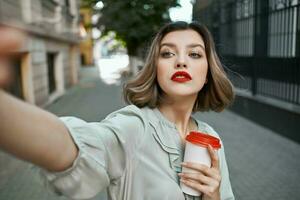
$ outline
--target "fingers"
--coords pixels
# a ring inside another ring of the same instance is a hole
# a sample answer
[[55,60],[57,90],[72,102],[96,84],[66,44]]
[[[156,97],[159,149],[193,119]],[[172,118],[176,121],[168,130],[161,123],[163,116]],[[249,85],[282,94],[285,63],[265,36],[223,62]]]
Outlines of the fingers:
[[[196,173],[181,173],[177,174],[181,177],[180,181],[186,185],[210,197],[213,196],[219,196],[219,189],[221,182],[221,176],[219,170],[218,170],[211,168],[206,167],[208,166],[197,164],[200,166],[197,166],[193,165],[193,169],[203,169],[201,172],[200,170]],[[203,173],[204,170],[206,174]]]
[[190,187],[210,197],[215,196],[217,196],[218,198],[219,194],[218,185],[214,186],[208,185],[200,184],[197,182],[193,180],[186,179],[182,179],[181,182]]
[[187,163],[182,163],[182,166],[185,167],[186,167],[201,173],[207,176],[208,176],[218,179],[219,177],[217,175],[219,171],[219,169],[217,168],[211,168],[205,165],[204,165],[197,163],[185,162]]
[[0,36],[1,34],[0,41],[0,56],[6,55],[16,50],[22,46],[24,39],[25,38],[23,33],[22,32],[12,28],[2,27],[0,25]]
[[213,178],[209,176],[207,176],[203,174],[200,172],[198,173],[180,173],[178,174],[181,178],[185,180],[185,179],[192,180],[199,182],[202,184],[207,185],[218,185],[218,182],[221,181],[221,177],[217,175],[213,175],[215,176]]
[[8,87],[10,83],[12,80],[11,74],[11,70],[9,66],[8,61],[5,59],[1,59],[0,57],[0,89],[3,88],[4,88]]
[[217,169],[210,168],[204,165],[197,164],[200,166],[191,168],[189,169],[197,170],[197,172],[195,173],[185,173],[187,172],[179,173],[178,175],[185,178],[190,178],[194,180],[199,180],[199,182],[204,183],[208,183],[211,178],[217,181],[221,181],[221,176],[219,170]]
[[197,190],[210,197],[215,196],[215,197],[219,197],[219,189],[221,181],[221,174],[219,168],[219,158],[217,152],[210,146],[207,148],[208,152],[211,159],[211,167],[202,164],[190,162],[186,162],[182,163],[182,166],[189,169],[196,171],[192,173],[188,172],[179,173],[178,175],[181,177],[180,181],[186,185],[196,190]]
[[7,88],[8,88],[13,79],[11,73],[12,70],[8,61],[12,59],[11,55],[22,46],[24,39],[25,38],[23,33],[15,29],[6,27],[0,26],[0,76],[0,89]]

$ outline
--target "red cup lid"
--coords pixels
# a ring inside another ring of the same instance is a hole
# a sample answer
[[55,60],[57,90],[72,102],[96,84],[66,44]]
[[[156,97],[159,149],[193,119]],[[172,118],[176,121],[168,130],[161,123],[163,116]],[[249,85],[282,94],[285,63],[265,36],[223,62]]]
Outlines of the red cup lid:
[[221,148],[221,144],[219,138],[212,136],[204,133],[193,131],[186,136],[186,140],[192,143],[197,145],[201,145],[207,147],[210,145],[214,148],[217,149]]

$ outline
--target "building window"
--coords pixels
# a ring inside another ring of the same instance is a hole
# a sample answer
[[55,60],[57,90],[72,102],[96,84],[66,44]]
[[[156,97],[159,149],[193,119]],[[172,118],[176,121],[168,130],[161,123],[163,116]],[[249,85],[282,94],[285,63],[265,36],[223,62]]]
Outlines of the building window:
[[241,0],[236,2],[236,20],[235,26],[236,44],[236,48],[235,55],[244,56],[252,56],[254,51],[254,0]]
[[269,0],[269,24],[268,56],[273,57],[296,57],[296,46],[297,24],[297,20],[299,0]]
[[13,82],[7,90],[10,93],[16,97],[21,98],[19,99],[24,99],[23,89],[22,80],[22,71],[21,66],[22,68],[22,63],[21,56],[16,55],[15,57],[14,55],[12,62],[11,60],[11,65],[13,73]]
[[55,73],[55,62],[56,54],[54,53],[47,53],[47,60],[48,76],[48,84],[49,92],[50,94],[54,92],[55,92],[56,88]]
[[254,14],[254,0],[239,0],[234,2],[232,1],[223,1],[220,5],[220,23],[221,21],[220,30],[220,40],[223,45],[222,51],[221,53],[225,55],[246,56],[253,56],[254,52],[254,23],[255,19]]

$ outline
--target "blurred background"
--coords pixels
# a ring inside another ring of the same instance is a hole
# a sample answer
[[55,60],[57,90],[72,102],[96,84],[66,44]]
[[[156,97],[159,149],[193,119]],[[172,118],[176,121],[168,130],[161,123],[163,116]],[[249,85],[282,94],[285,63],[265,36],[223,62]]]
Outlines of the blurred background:
[[[189,22],[195,20],[205,24],[213,34],[217,51],[228,75],[235,85],[236,99],[232,106],[220,114],[209,112],[194,115],[213,126],[219,133],[224,142],[233,190],[237,199],[299,199],[300,177],[300,26],[300,0],[160,0],[154,1],[134,0],[0,0],[0,26],[13,28],[26,32],[26,41],[22,48],[13,55],[12,65],[14,73],[14,82],[7,90],[16,97],[61,116],[72,115],[90,121],[99,121],[111,112],[124,106],[122,98],[122,83],[136,75],[143,67],[148,48],[152,39],[161,26],[167,22],[181,20]],[[38,168],[0,151],[0,200],[17,199],[67,199],[47,192],[38,175]],[[93,199],[107,199],[105,190]]]

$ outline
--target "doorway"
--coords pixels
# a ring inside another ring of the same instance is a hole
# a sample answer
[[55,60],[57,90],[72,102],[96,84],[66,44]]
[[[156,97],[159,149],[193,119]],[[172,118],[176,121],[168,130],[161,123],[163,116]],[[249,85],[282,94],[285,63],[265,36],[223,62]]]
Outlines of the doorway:
[[56,91],[56,87],[55,72],[55,65],[56,53],[54,53],[48,52],[47,55],[47,60],[48,76],[48,84],[49,94],[51,94]]

